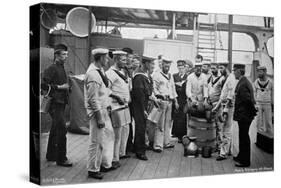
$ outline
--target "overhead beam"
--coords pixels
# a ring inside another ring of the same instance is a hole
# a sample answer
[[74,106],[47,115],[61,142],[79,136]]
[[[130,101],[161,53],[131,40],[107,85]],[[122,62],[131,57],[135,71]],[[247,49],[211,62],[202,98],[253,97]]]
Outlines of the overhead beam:
[[[122,27],[133,28],[142,28],[159,29],[168,29],[170,30],[171,28],[171,24],[167,25],[148,25],[150,24],[144,25],[140,25],[143,23],[136,23],[132,24],[130,23],[124,24],[124,22],[121,23]],[[193,30],[193,26],[184,27],[180,26],[177,26],[176,29],[179,30]],[[109,24],[108,22],[108,26],[118,26],[121,24],[115,23],[110,22]],[[101,23],[97,23],[98,26],[104,25],[104,23],[100,24]]]
[[125,19],[121,18],[112,17],[107,19],[109,20],[107,21],[120,22],[125,22],[135,24],[149,24],[158,26],[161,25],[171,26],[171,21],[156,20],[146,19],[131,19],[123,18]]
[[[232,24],[232,28],[233,32],[243,32],[241,33],[253,32],[253,33],[257,31],[273,32],[273,28],[268,28],[256,26],[243,25],[239,24]],[[217,30],[220,31],[228,31],[229,29],[229,27],[227,23],[217,23]],[[208,27],[204,28],[200,28],[200,30],[207,31],[209,31]],[[208,26],[213,26],[213,24],[207,24],[203,23],[203,25]]]
[[153,14],[152,11],[152,10],[145,9],[146,13],[151,17],[154,19],[159,19],[158,15],[157,14]]

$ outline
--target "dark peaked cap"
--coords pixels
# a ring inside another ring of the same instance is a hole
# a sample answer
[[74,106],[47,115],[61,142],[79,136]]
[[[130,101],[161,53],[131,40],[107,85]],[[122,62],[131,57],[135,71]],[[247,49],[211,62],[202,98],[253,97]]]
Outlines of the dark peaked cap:
[[122,49],[122,51],[127,52],[129,54],[133,54],[133,50],[130,48],[126,47]]
[[183,60],[178,60],[177,62],[177,66],[183,66],[187,63]]
[[54,49],[54,53],[56,53],[60,51],[67,51],[68,49],[66,45],[62,44],[59,44],[55,45]]
[[235,69],[245,69],[245,64],[234,64],[233,67]]

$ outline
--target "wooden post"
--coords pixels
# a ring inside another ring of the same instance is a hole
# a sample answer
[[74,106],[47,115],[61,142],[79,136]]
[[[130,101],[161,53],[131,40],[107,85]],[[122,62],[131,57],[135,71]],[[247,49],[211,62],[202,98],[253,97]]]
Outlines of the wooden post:
[[92,22],[92,8],[93,7],[89,6],[89,15],[88,30],[88,47],[87,45],[88,52],[88,65],[90,65],[91,61],[91,38]]
[[228,67],[231,72],[232,66],[232,46],[233,34],[232,29],[233,25],[232,27],[233,21],[233,15],[229,15],[228,32],[228,60],[229,64]]

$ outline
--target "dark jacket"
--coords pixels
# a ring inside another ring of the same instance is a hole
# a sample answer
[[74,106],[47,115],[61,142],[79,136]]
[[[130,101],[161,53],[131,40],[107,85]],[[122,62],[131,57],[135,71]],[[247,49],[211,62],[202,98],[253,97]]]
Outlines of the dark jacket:
[[[185,73],[183,77],[180,77],[179,75],[179,73],[177,73],[173,75],[174,81],[175,83],[176,85],[175,86],[178,97],[177,96],[178,103],[180,107],[180,110],[183,110],[184,105],[185,106],[187,96],[186,98],[186,83],[187,77],[188,75],[186,74]],[[182,83],[183,81],[183,84],[181,86],[177,85],[176,83]]]
[[254,97],[252,84],[250,82],[244,75],[239,81],[235,89],[235,98],[234,115],[233,119],[236,121],[252,121],[256,115],[257,111],[255,108],[255,101]]
[[153,87],[152,84],[152,80],[148,77],[141,74],[137,74],[133,79],[132,84],[132,93],[131,91],[132,97],[132,104],[135,105],[136,108],[140,109],[141,112],[147,111],[149,99],[149,96],[151,96]]
[[47,90],[45,89],[49,87],[46,85],[50,85],[51,86],[51,90],[50,95],[52,98],[52,102],[65,104],[68,103],[68,91],[66,90],[59,90],[57,86],[60,85],[67,83],[68,81],[67,75],[66,75],[63,63],[58,61],[56,61],[45,70],[43,74],[42,82],[41,86],[43,90]]

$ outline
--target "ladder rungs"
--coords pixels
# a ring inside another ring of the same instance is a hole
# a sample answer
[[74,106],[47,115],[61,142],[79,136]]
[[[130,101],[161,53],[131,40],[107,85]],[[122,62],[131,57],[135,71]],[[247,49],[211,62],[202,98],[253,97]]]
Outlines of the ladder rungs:
[[212,55],[214,56],[203,55],[204,57],[213,58],[216,56]]
[[212,38],[217,36],[214,34],[215,35],[211,34],[203,34],[199,33],[198,37],[207,37],[205,38],[209,37],[213,37]]
[[205,42],[201,41],[203,42],[199,41],[198,42],[198,43],[203,44],[207,44],[214,45],[216,43],[212,42]]
[[197,48],[202,51],[207,51],[205,52],[210,51],[214,51],[215,49],[214,48],[210,48],[202,47],[198,46]]
[[199,49],[206,50],[217,50],[215,48],[211,48],[203,47],[198,46],[197,48]]
[[197,51],[203,54],[214,54],[215,52],[216,51],[211,52],[207,52]]
[[214,33],[215,32],[214,28],[213,30],[200,30],[200,28],[197,30],[201,33]]
[[208,27],[215,27],[215,24],[213,23],[199,23],[199,26]]
[[[215,31],[212,30],[208,31],[203,31],[197,30],[199,31],[199,35],[208,35],[208,36],[211,35],[215,35]],[[207,34],[207,33],[208,33],[209,34]]]
[[210,52],[200,51],[198,49],[198,52],[206,54],[214,54],[216,52],[214,51]]
[[211,40],[211,41],[216,39],[212,38],[200,38],[200,37],[197,39],[202,40]]
[[199,30],[201,28],[205,29],[206,28],[211,29],[215,29],[215,26],[211,25],[212,26],[199,25]]

